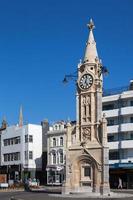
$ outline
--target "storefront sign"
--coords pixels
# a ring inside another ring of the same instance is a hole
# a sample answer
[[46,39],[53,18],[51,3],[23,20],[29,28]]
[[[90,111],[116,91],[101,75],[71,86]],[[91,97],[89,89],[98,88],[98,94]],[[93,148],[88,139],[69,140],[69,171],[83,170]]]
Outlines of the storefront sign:
[[128,168],[133,169],[133,163],[117,163],[113,164],[110,164],[109,167],[110,169],[123,168]]

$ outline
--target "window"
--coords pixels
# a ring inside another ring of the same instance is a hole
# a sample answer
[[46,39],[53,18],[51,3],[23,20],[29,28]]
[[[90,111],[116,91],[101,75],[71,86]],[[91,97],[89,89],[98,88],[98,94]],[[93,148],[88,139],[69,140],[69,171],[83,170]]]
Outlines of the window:
[[28,160],[28,151],[25,151],[25,160]]
[[16,152],[18,153],[14,153],[14,160],[20,160],[20,153]]
[[110,110],[114,109],[114,104],[109,104],[107,105],[103,105],[103,110]]
[[9,161],[7,162],[12,161],[16,161],[20,160],[20,152],[16,152],[14,153],[4,154],[4,162],[6,162]]
[[28,143],[28,135],[25,135],[25,143]]
[[8,146],[18,144],[21,142],[20,137],[21,136],[16,137],[7,139],[4,140],[4,146]]
[[7,154],[4,154],[4,162],[8,161]]
[[[25,154],[25,160],[28,160],[28,157],[31,161],[33,158],[33,151],[28,151],[30,152],[26,151],[24,152]],[[29,152],[29,156],[28,154]]]
[[29,135],[29,142],[33,142],[33,135]]
[[10,154],[8,154],[7,157],[8,159],[6,160],[10,161]]
[[7,144],[9,147],[10,143],[10,139],[7,140]]
[[32,142],[33,142],[33,135],[25,135],[25,143]]
[[53,156],[53,164],[56,164],[56,153],[54,151]]
[[109,160],[115,160],[119,159],[119,152],[117,151],[111,151],[113,152],[109,152]]
[[133,123],[133,117],[130,117],[130,123]]
[[60,162],[62,165],[63,161],[63,152],[60,152]]
[[56,138],[53,138],[53,147],[56,146]]
[[130,133],[130,139],[133,140],[133,133]]
[[5,139],[4,142],[4,146],[5,146],[9,145],[7,143],[7,139]]
[[11,161],[15,160],[14,159],[13,154],[11,154]]
[[114,125],[114,120],[112,119],[107,119],[107,123],[108,121],[107,125],[110,126]]
[[109,135],[108,138],[108,142],[110,142],[114,141],[114,135]]
[[60,137],[60,146],[63,146],[63,137]]
[[20,137],[16,137],[15,139],[14,137],[14,142],[15,144],[19,144],[20,142]]
[[89,166],[85,166],[84,169],[84,176],[87,177],[89,176],[90,178],[91,172],[91,168]]
[[130,101],[130,106],[133,106],[133,100]]
[[13,137],[11,140],[11,145],[15,144],[14,143]]
[[121,102],[121,107],[126,107],[128,102],[124,100],[122,101]]
[[29,151],[29,159],[33,159],[33,152],[31,151]]

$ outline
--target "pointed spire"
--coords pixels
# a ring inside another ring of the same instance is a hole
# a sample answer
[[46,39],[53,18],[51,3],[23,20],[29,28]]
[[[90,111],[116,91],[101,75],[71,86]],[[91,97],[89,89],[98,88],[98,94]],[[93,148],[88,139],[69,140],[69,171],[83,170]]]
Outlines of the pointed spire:
[[23,125],[23,115],[22,106],[20,106],[19,121],[19,127],[22,127]]
[[95,59],[99,58],[98,57],[97,48],[96,49],[96,44],[93,34],[93,30],[95,27],[93,22],[91,18],[89,24],[87,24],[88,27],[90,31],[87,43],[86,42],[86,47],[84,59],[84,62],[95,63]]
[[6,129],[7,125],[6,117],[4,115],[2,122],[2,126],[1,127],[2,129]]

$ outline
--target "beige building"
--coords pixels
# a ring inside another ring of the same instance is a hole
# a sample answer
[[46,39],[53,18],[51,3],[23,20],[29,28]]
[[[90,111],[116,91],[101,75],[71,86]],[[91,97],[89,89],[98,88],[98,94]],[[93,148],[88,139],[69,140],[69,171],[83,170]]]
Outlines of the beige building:
[[109,176],[108,151],[109,149],[107,145],[107,130],[106,132],[107,122],[104,115],[103,117],[102,114],[102,64],[98,56],[96,45],[93,34],[94,25],[92,19],[88,25],[90,31],[88,39],[86,44],[85,55],[83,61],[79,63],[78,68],[77,90],[76,101],[76,128],[69,123],[67,123],[67,138],[66,161],[66,181],[64,185],[63,193],[78,192],[95,192],[101,194],[107,194],[110,192],[109,183]]

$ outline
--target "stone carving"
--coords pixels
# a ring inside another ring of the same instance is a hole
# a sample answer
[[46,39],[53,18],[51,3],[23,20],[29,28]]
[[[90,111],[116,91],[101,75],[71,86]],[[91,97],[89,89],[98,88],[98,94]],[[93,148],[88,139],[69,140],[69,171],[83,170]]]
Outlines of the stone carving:
[[84,105],[86,106],[90,104],[90,96],[84,96],[83,99],[83,105]]
[[72,164],[70,164],[68,165],[69,171],[69,173],[72,173]]
[[84,141],[92,139],[91,138],[91,129],[87,127],[85,129],[84,127],[82,132],[83,140]]
[[83,119],[85,119],[85,121],[90,121],[90,107],[91,101],[90,100],[90,96],[84,96],[83,99],[82,103],[83,111]]

